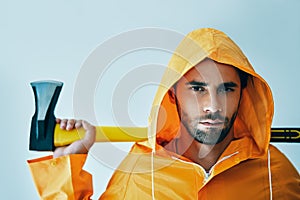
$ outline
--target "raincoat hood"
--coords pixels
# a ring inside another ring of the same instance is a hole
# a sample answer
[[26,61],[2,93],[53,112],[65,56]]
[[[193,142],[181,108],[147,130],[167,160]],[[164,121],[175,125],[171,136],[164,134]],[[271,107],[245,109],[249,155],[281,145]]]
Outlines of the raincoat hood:
[[234,137],[238,139],[243,138],[248,141],[246,145],[250,148],[250,157],[256,157],[266,154],[269,144],[272,118],[274,109],[271,91],[265,80],[256,73],[246,57],[238,46],[226,35],[222,32],[211,28],[204,28],[190,32],[181,42],[176,49],[163,76],[162,80],[155,97],[149,119],[149,143],[153,148],[157,145],[163,145],[178,136],[180,121],[177,111],[176,103],[170,99],[168,91],[182,76],[197,64],[207,58],[211,59],[217,62],[233,66],[245,72],[249,75],[247,85],[243,90],[240,104],[237,116],[232,128],[234,128]]

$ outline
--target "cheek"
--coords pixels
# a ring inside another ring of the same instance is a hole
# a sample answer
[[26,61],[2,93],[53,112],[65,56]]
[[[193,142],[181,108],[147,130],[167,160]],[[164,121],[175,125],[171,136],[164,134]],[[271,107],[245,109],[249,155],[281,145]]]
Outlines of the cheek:
[[183,112],[189,115],[190,116],[198,116],[200,114],[200,110],[201,106],[199,100],[195,96],[189,95],[178,96],[178,102],[180,106],[180,112]]
[[225,104],[224,105],[226,108],[225,109],[229,115],[230,115],[237,111],[239,104],[239,100],[240,100],[239,96],[235,96],[231,98],[229,98],[227,99]]

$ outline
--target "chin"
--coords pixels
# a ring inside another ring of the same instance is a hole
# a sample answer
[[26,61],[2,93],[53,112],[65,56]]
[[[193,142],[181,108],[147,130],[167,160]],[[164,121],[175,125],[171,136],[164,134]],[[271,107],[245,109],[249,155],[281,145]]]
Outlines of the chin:
[[228,131],[223,129],[224,130],[216,130],[212,132],[213,131],[207,131],[197,130],[195,135],[193,135],[193,138],[200,143],[208,145],[215,145],[222,142],[226,137],[228,135]]

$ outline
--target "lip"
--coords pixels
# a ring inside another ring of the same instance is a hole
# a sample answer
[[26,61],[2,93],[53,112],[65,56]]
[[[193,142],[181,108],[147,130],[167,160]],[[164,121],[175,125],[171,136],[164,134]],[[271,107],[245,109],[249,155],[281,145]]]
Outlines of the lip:
[[207,127],[219,127],[224,125],[224,121],[218,120],[202,120],[204,121],[200,121],[199,124],[200,124]]

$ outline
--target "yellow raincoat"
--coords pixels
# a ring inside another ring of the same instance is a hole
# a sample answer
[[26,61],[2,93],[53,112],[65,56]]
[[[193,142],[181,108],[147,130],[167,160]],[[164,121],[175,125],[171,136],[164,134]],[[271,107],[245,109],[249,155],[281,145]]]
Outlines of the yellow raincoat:
[[[230,38],[223,33],[214,29],[206,28],[190,32],[179,45],[170,61],[154,100],[149,120],[149,140],[134,144],[129,154],[122,162],[111,178],[106,190],[99,199],[206,199],[216,200],[221,199],[300,199],[300,179],[299,174],[286,157],[273,146],[269,144],[271,125],[273,113],[273,101],[270,89],[266,82],[256,73],[242,52]],[[178,136],[179,120],[176,105],[170,100],[168,89],[179,80],[181,76],[206,57],[218,62],[234,66],[250,74],[247,86],[243,91],[239,111],[233,126],[235,140],[230,143],[211,170],[207,172],[199,165],[180,155],[164,149],[164,145]],[[90,174],[82,169],[87,155],[70,155],[54,159],[51,156],[28,161],[38,192],[42,199],[89,199],[92,194],[92,178]]]

